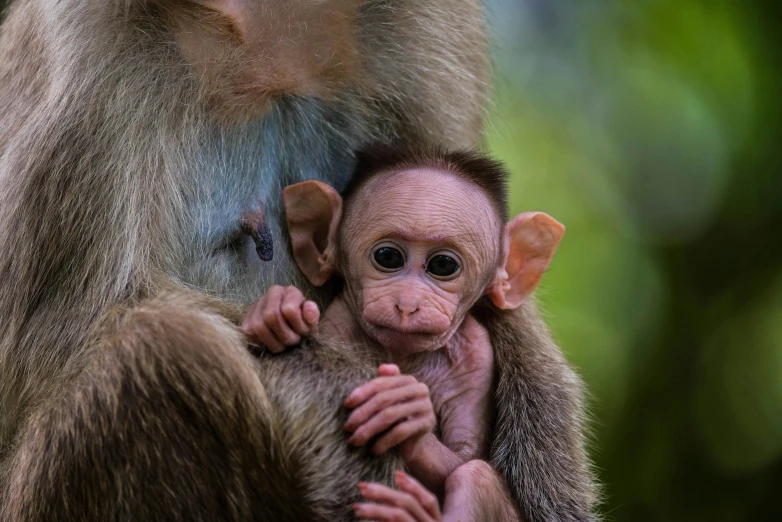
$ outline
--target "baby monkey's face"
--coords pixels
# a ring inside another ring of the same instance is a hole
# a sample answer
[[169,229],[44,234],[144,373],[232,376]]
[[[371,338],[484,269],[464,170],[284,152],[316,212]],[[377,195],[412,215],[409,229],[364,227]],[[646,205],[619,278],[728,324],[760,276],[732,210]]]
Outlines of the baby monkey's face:
[[498,309],[515,309],[533,292],[548,266],[564,232],[563,225],[542,212],[524,212],[504,224],[491,199],[478,183],[451,173],[429,168],[418,168],[388,173],[381,171],[358,188],[345,205],[335,189],[321,182],[310,180],[286,187],[283,194],[293,254],[302,272],[313,285],[320,286],[337,274],[345,283],[342,298],[351,315],[366,333],[393,353],[405,354],[434,350],[444,346],[459,327],[470,308],[484,293]]
[[500,234],[503,224],[498,219],[489,198],[476,186],[453,175],[429,169],[417,169],[388,176],[380,175],[367,183],[346,210],[341,232],[347,298],[364,331],[389,350],[398,353],[411,353],[438,349],[446,344],[459,326],[470,308],[483,294],[495,276],[500,255]]

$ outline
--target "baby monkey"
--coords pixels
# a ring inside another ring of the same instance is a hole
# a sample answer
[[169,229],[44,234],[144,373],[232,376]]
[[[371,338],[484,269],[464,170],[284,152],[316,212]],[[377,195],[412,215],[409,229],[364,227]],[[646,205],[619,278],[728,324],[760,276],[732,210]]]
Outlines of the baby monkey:
[[507,223],[506,172],[501,164],[476,152],[417,151],[403,148],[376,147],[359,155],[355,176],[341,197],[335,189],[319,181],[307,181],[286,187],[283,196],[294,257],[303,274],[317,287],[336,277],[343,285],[332,303],[320,317],[317,305],[294,287],[273,287],[251,307],[242,325],[250,338],[275,353],[300,342],[302,337],[314,334],[344,343],[356,343],[380,350],[389,362],[378,367],[378,377],[351,392],[343,404],[353,410],[343,428],[351,434],[346,442],[357,447],[369,444],[376,455],[398,445],[409,472],[421,482],[401,473],[397,478],[398,491],[378,484],[359,484],[363,497],[374,502],[353,506],[359,519],[388,520],[401,509],[409,520],[439,520],[439,508],[434,496],[420,485],[442,496],[446,478],[458,467],[473,459],[488,460],[492,434],[494,358],[488,333],[468,312],[484,296],[500,309],[516,308],[532,293],[547,268],[565,228],[543,212],[522,213]]

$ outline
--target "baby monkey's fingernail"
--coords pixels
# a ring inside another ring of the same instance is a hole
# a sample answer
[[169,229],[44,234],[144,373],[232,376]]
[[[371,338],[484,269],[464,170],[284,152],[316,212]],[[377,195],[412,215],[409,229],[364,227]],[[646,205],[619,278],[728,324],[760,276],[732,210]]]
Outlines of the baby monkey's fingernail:
[[312,301],[308,301],[304,303],[302,309],[302,313],[305,321],[310,325],[318,321],[319,316],[319,310],[316,303]]

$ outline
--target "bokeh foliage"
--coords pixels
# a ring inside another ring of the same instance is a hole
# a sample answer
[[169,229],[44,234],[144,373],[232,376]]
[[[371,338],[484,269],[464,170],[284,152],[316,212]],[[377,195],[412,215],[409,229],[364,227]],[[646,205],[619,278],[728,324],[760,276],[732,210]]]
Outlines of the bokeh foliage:
[[516,212],[541,208],[566,224],[567,234],[538,295],[556,338],[584,378],[592,394],[593,455],[606,496],[604,511],[610,521],[717,521],[782,520],[776,493],[782,490],[782,177],[780,173],[780,50],[776,32],[782,14],[778,3],[701,0],[500,0],[489,2],[496,39],[497,89],[488,146],[513,169],[512,206]]

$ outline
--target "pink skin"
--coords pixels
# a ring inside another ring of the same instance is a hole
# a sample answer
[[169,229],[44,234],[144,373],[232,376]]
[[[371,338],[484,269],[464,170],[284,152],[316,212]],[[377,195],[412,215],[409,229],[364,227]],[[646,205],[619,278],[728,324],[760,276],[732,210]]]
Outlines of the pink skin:
[[378,483],[359,483],[359,488],[363,497],[370,502],[353,504],[353,509],[357,517],[361,520],[412,522],[439,522],[443,520],[437,498],[412,477],[400,471],[395,474],[396,490]]
[[[329,186],[314,181],[287,187],[284,195],[294,254],[303,273],[317,286],[339,272],[346,286],[319,319],[317,307],[294,288],[274,287],[251,308],[242,326],[251,338],[277,353],[318,329],[321,337],[374,347],[386,354],[391,364],[380,365],[376,378],[350,392],[344,404],[353,411],[344,425],[350,445],[362,446],[377,437],[371,449],[378,455],[398,445],[409,470],[430,490],[445,496],[446,520],[473,520],[463,499],[511,506],[504,512],[513,513],[512,504],[499,477],[482,459],[487,459],[494,406],[491,397],[494,363],[489,334],[467,311],[485,294],[500,308],[516,308],[538,283],[562,235],[564,227],[543,213],[522,213],[504,227],[505,242],[498,246],[499,224],[486,195],[470,183],[448,173],[426,169],[413,169],[389,176],[381,174],[367,182],[343,214],[341,197]],[[415,495],[413,483],[398,478],[397,485],[405,495],[380,485],[363,485],[364,497],[385,504],[357,504],[359,517],[391,520],[439,520],[433,511],[420,508],[426,497]],[[458,271],[445,277],[429,271],[429,261],[443,254],[457,261]],[[403,261],[390,268],[379,264],[376,253],[387,246],[402,254]],[[342,238],[342,262],[336,263],[336,229]],[[328,246],[324,249],[312,238],[328,233]],[[473,486],[489,487],[488,491],[471,492]],[[432,433],[439,419],[440,439]],[[457,490],[461,499],[448,498]],[[501,253],[505,261],[496,266]]]
[[480,460],[472,460],[460,466],[450,475],[445,483],[445,500],[443,504],[442,515],[436,497],[419,482],[405,472],[397,471],[395,478],[397,489],[390,488],[382,484],[361,482],[359,486],[362,496],[371,503],[353,503],[353,509],[360,520],[398,520],[410,522],[430,522],[434,521],[453,522],[520,522],[521,516],[515,503],[511,498],[504,480],[487,462]]
[[352,506],[359,520],[422,522],[442,521],[447,522],[519,522],[521,517],[514,502],[511,498],[503,479],[485,461],[473,460],[460,466],[448,478],[445,484],[445,499],[441,515],[437,498],[422,485],[404,472],[397,472],[395,478],[397,490],[378,483],[360,483],[359,487],[363,498],[372,503],[357,503]]
[[458,467],[448,478],[445,485],[445,499],[443,507],[443,522],[520,522],[522,518],[515,502],[511,497],[504,480],[485,460],[472,460]]
[[[468,182],[446,173],[423,169],[416,169],[390,177],[380,175],[370,180],[346,210],[341,230],[344,243],[352,246],[345,250],[345,300],[366,335],[381,345],[396,360],[413,354],[441,349],[460,326],[469,309],[484,293],[488,273],[496,264],[499,247],[496,242],[484,239],[498,237],[499,224],[487,197]],[[404,255],[404,266],[392,270],[382,269],[373,259],[373,254],[381,247],[392,247]],[[437,277],[427,270],[428,263],[438,255],[445,255],[457,261],[460,270],[450,277]],[[367,221],[363,216],[383,216],[383,220]],[[439,187],[435,195],[432,187]]]
[[[347,241],[345,268],[346,289],[325,312],[321,327],[321,335],[379,347],[397,365],[381,365],[377,378],[351,392],[344,406],[354,409],[345,425],[351,445],[362,446],[378,436],[371,450],[378,455],[399,445],[412,471],[426,480],[426,485],[440,491],[449,472],[468,459],[485,457],[487,415],[492,409],[487,395],[491,385],[492,351],[487,335],[479,336],[480,343],[451,342],[464,323],[472,331],[480,328],[474,320],[464,321],[469,309],[484,293],[499,252],[497,237],[500,227],[488,197],[469,183],[446,173],[428,170],[412,170],[391,179],[381,176],[370,181],[345,215],[341,230]],[[275,352],[300,341],[317,323],[304,318],[306,309],[311,305],[296,289],[274,287],[253,306],[243,326],[253,337]],[[404,255],[404,265],[391,271],[379,266],[372,256],[381,247],[393,247]],[[458,272],[442,278],[429,272],[426,264],[437,255],[447,255],[458,263]],[[443,432],[443,441],[452,443],[455,453],[431,434],[439,414],[442,428],[454,425],[454,429]],[[359,217],[366,215],[383,215],[389,218],[368,224]],[[431,195],[432,186],[439,186],[436,199]],[[469,381],[477,373],[483,376],[473,382]],[[480,383],[481,393],[476,393],[475,383]],[[400,365],[408,375],[401,375]]]
[[436,419],[428,386],[410,375],[401,375],[399,367],[393,364],[384,364],[377,369],[379,377],[356,389],[347,397],[344,403],[347,408],[354,409],[344,426],[345,430],[353,433],[347,443],[356,446],[362,446],[375,436],[383,434],[372,447],[373,454],[381,454],[401,443],[403,451],[408,447],[410,452],[419,442],[421,438],[432,431],[436,424]]
[[442,493],[444,482],[455,469],[469,460],[487,458],[490,444],[490,433],[488,427],[492,425],[494,410],[491,391],[494,374],[494,357],[488,332],[469,314],[443,349],[427,354],[426,358],[416,369],[415,375],[430,388],[433,407],[439,421],[440,435],[439,439],[431,432],[411,443],[406,442],[399,447],[409,470],[428,487],[437,493]]
[[242,327],[251,343],[256,343],[265,347],[274,354],[284,351],[286,347],[298,344],[302,338],[315,333],[320,314],[317,303],[305,299],[301,291],[294,287],[273,286],[257,301],[250,308],[243,322]]

